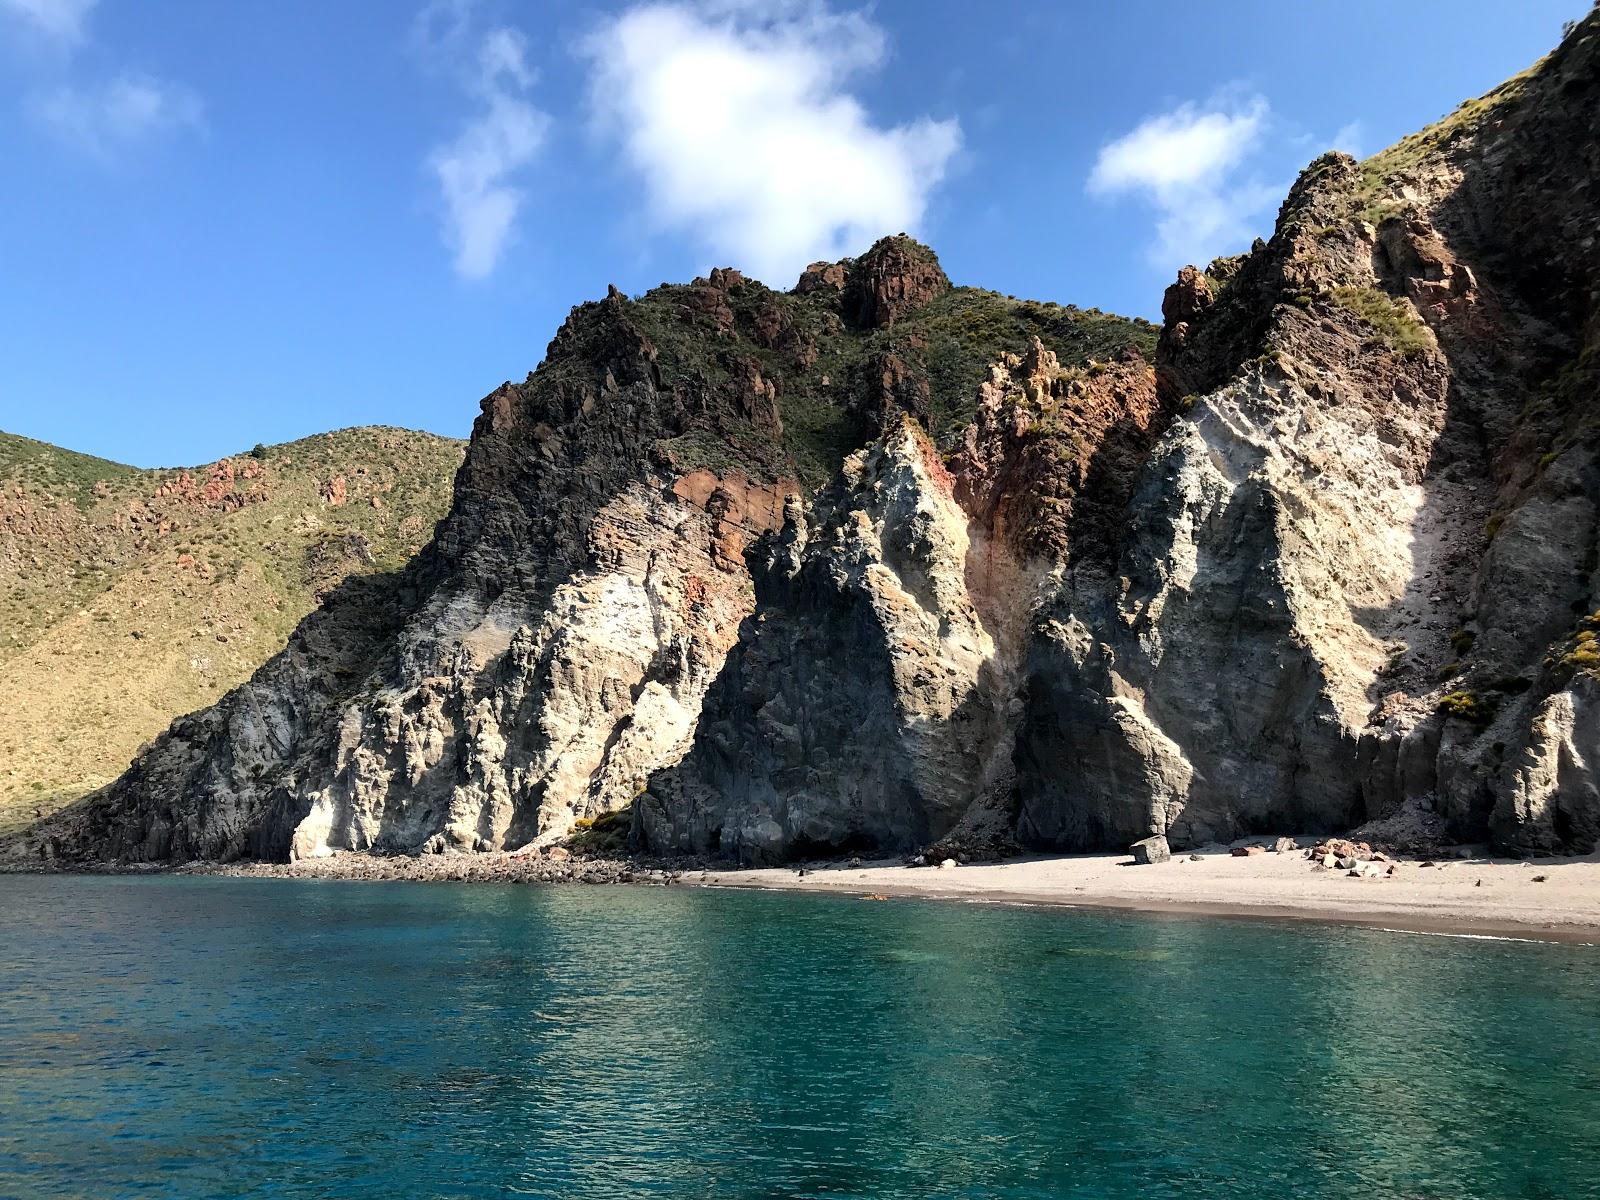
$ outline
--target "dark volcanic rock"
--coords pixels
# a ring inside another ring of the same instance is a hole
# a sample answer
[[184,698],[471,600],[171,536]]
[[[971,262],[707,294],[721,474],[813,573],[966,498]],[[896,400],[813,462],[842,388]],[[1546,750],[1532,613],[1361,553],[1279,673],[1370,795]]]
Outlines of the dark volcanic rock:
[[849,266],[843,297],[846,318],[857,326],[874,329],[890,325],[950,289],[950,283],[933,252],[904,234],[882,239]]

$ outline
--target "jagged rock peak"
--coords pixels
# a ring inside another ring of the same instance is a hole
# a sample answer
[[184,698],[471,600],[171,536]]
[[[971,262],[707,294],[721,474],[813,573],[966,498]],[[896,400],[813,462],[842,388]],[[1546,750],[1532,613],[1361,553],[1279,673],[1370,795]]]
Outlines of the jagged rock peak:
[[800,295],[823,294],[838,297],[843,317],[853,326],[863,329],[884,329],[952,288],[933,250],[903,233],[879,239],[863,256],[834,263],[820,262],[807,266],[794,290]]
[[904,234],[882,238],[851,266],[843,296],[846,318],[862,328],[880,328],[890,325],[950,289],[951,284],[932,250]]

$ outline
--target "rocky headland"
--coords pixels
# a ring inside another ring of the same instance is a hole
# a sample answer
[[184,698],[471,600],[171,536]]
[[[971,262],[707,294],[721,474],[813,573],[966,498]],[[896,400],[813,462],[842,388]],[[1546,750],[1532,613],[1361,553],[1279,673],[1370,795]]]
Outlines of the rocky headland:
[[354,589],[334,589],[252,679],[157,737],[121,778],[12,845],[13,854],[65,864],[344,860],[348,853],[437,855],[442,862],[562,848],[777,864],[832,855],[959,857],[1118,849],[1155,834],[1181,852],[1254,834],[1359,832],[1372,845],[1489,842],[1503,855],[1588,854],[1600,838],[1600,199],[1600,16],[1590,16],[1527,73],[1365,163],[1332,153],[1311,163],[1285,199],[1273,235],[1239,257],[1185,269],[1164,296],[1162,327],[952,285],[927,247],[891,236],[855,260],[816,264],[785,294],[726,271],[631,299],[617,292],[573,310],[535,373],[484,398],[448,516],[410,564]]

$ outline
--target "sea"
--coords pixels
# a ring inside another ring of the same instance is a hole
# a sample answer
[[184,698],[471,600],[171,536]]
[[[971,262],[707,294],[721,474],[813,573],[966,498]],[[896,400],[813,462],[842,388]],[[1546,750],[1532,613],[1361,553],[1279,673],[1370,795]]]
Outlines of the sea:
[[0,876],[0,1197],[547,1197],[573,1200],[659,1197],[1552,1198],[1600,1196],[1600,948],[1434,936],[1347,927],[683,887],[370,883],[160,875],[155,877]]

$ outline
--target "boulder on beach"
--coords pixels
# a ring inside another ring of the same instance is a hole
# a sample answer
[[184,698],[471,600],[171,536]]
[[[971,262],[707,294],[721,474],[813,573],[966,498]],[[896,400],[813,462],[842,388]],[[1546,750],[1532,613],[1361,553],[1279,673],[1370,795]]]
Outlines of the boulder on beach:
[[1135,864],[1145,865],[1169,861],[1171,857],[1170,847],[1164,835],[1157,834],[1133,843],[1130,848]]

